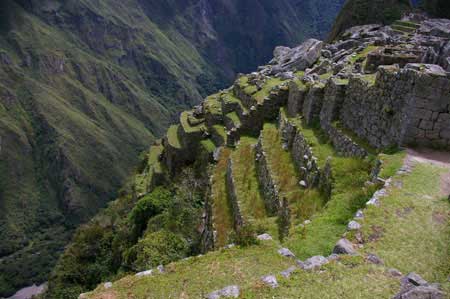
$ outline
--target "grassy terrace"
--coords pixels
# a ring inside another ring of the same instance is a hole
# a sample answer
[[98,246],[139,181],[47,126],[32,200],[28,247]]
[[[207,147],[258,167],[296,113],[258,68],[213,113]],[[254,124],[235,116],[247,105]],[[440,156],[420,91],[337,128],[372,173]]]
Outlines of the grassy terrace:
[[263,148],[267,155],[268,164],[271,171],[272,176],[279,187],[281,192],[280,197],[284,196],[288,199],[293,218],[296,221],[302,221],[309,218],[309,217],[322,207],[322,201],[316,199],[321,198],[315,190],[304,190],[300,187],[298,174],[296,170],[290,153],[282,149],[279,131],[275,124],[266,123],[262,132]]
[[167,138],[170,145],[175,148],[180,149],[181,149],[182,146],[181,145],[178,134],[179,125],[173,125],[168,129],[167,134]]
[[[180,123],[183,129],[187,134],[192,133],[201,132],[206,130],[206,126],[205,125],[203,120],[203,122],[199,120],[194,118],[188,111],[185,111],[181,113],[180,118]],[[193,120],[190,123],[189,119]]]
[[[348,220],[352,218],[357,209],[363,206],[374,190],[365,188],[365,183],[369,178],[371,163],[367,160],[363,160],[355,158],[347,158],[338,156],[333,148],[329,143],[322,131],[305,126],[300,119],[292,119],[308,141],[312,149],[314,154],[318,159],[319,166],[323,166],[328,157],[332,157],[331,161],[334,181],[334,186],[331,198],[326,204],[324,209],[312,217],[312,223],[304,227],[300,226],[296,227],[290,239],[287,240],[286,244],[298,257],[303,259],[316,255],[329,255],[331,252],[336,242],[345,231]],[[315,199],[311,197],[311,201],[321,202],[322,198],[318,197]],[[392,159],[386,159],[387,162],[398,160]],[[391,169],[390,165],[386,164],[385,167]]]
[[410,175],[397,176],[395,180],[403,182],[400,184],[394,184],[388,196],[383,198],[381,208],[369,207],[365,212],[365,219],[361,221],[363,238],[368,241],[364,248],[365,252],[375,253],[384,260],[386,267],[394,267],[405,273],[418,272],[425,280],[442,283],[450,292],[450,283],[446,280],[450,272],[450,207],[449,203],[440,192],[441,175],[449,172],[449,170],[426,164],[418,164]]
[[235,128],[236,127],[237,128],[241,126],[241,122],[239,117],[237,113],[238,112],[232,111],[234,112],[231,112],[227,114],[226,113],[226,117],[230,119],[233,123]]
[[159,145],[153,145],[147,154],[147,164],[144,169],[143,173],[135,175],[135,181],[136,191],[138,194],[147,192],[147,187],[151,181],[154,173],[162,173],[162,166],[159,160],[159,157],[163,151],[163,147],[160,143]]
[[221,124],[217,124],[219,125],[214,125],[212,128],[213,133],[217,134],[217,135],[221,136],[225,143],[227,139],[227,137],[226,132],[224,126]]
[[244,90],[244,92],[248,95],[252,95],[257,92],[257,87],[248,83],[248,78],[247,76],[243,76],[239,78],[238,83],[240,88]]
[[209,253],[201,257],[197,257],[167,265],[165,274],[139,278],[134,276],[128,276],[116,282],[111,289],[106,290],[101,286],[88,297],[99,299],[112,298],[116,299],[137,298],[155,299],[166,298],[204,298],[206,294],[230,285],[238,285],[242,288],[249,287],[262,276],[282,271],[293,265],[293,261],[284,257],[277,253],[279,246],[275,241],[264,241],[259,245],[243,248],[233,248]]
[[213,153],[215,151],[216,147],[216,146],[212,140],[210,139],[205,139],[200,142],[201,146],[205,149],[207,153]]
[[253,96],[257,103],[262,103],[266,97],[268,97],[272,89],[276,86],[281,84],[282,82],[283,81],[279,78],[272,77],[268,80],[267,80],[261,90],[257,91]]
[[204,107],[205,109],[205,113],[215,115],[222,115],[222,111],[221,106],[222,108],[219,98],[220,94],[215,94],[206,98]]
[[[358,53],[354,56],[350,58],[350,61],[353,65],[356,61],[361,60],[365,60],[370,52],[377,50],[379,47],[371,45],[371,46],[366,47],[364,50]],[[364,62],[363,65],[365,64]]]
[[248,109],[242,104],[241,100],[235,97],[232,92],[226,92],[228,93],[224,93],[221,98],[224,103],[224,104],[231,103],[235,103],[239,105],[241,107],[242,111],[248,111]]
[[212,185],[211,189],[213,202],[213,206],[214,224],[217,231],[217,240],[216,244],[221,247],[227,245],[229,235],[233,230],[233,223],[232,214],[229,203],[228,198],[226,184],[226,175],[228,159],[231,153],[231,150],[227,148],[223,148],[220,155],[220,159],[215,168],[212,179]]
[[231,156],[233,163],[233,174],[235,179],[237,196],[240,202],[241,212],[245,219],[260,219],[266,217],[265,205],[262,197],[260,193],[259,188],[255,165],[255,156],[254,147],[257,143],[257,139],[249,137],[242,137],[238,146]]

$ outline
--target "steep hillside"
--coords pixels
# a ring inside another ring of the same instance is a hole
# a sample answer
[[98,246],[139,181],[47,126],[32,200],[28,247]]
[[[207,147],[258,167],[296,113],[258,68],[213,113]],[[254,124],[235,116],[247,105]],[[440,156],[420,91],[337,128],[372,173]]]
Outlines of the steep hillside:
[[89,219],[110,200],[117,196],[117,191],[137,164],[139,154],[164,132],[179,111],[200,101],[203,96],[230,83],[236,72],[249,70],[269,59],[273,46],[280,44],[292,45],[311,35],[322,36],[327,30],[342,1],[228,1],[151,1],[137,0],[65,1],[8,0],[0,2],[0,296],[11,294],[17,288],[31,283],[44,281],[75,227]]
[[450,18],[450,2],[445,0],[424,0],[423,2],[423,6],[426,11],[435,16],[445,18]]
[[347,0],[339,14],[327,39],[331,41],[347,29],[353,26],[369,24],[389,24],[401,17],[403,13],[407,11],[411,8],[410,4],[410,0],[378,0],[374,1],[358,0]]
[[[80,294],[79,298],[274,298],[390,298],[397,294],[396,298],[443,298],[450,287],[447,280],[449,273],[449,204],[445,198],[450,192],[450,134],[449,20],[426,19],[421,15],[409,15],[389,26],[373,25],[350,28],[331,45],[312,38],[295,48],[277,47],[270,63],[247,75],[240,75],[231,87],[209,96],[199,105],[181,114],[178,123],[170,127],[162,140],[154,144],[144,159],[138,175],[133,178],[133,185],[106,209],[78,231],[73,241],[62,256],[51,277],[46,298],[76,298],[80,293],[98,287],[92,292]],[[413,151],[415,146],[426,150]],[[442,288],[432,282],[443,283]],[[448,152],[436,152],[432,148]]]

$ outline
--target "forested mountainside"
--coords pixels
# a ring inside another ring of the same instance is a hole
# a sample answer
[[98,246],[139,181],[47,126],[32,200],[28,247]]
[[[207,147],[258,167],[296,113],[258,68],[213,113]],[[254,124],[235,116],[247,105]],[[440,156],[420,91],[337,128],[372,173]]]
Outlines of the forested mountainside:
[[295,48],[276,47],[272,61],[249,74],[240,74],[231,86],[205,98],[203,102],[180,114],[178,123],[171,125],[163,138],[155,143],[146,154],[129,188],[77,232],[50,277],[46,298],[113,299],[140,298],[303,298],[307,299],[344,298],[444,299],[450,290],[449,276],[450,108],[450,20],[431,18],[422,12],[408,14],[388,25],[370,24],[348,28],[330,43],[309,39]]
[[0,2],[0,296],[11,294],[18,288],[31,283],[44,281],[75,227],[87,220],[116,195],[139,160],[138,155],[164,132],[180,110],[199,102],[203,96],[230,83],[237,72],[246,72],[269,59],[274,46],[281,44],[294,45],[311,36],[322,37],[328,31],[343,1],[281,0],[212,0],[165,1],[147,0],[66,0],[6,0]]
[[373,1],[359,0],[347,0],[337,17],[328,39],[332,40],[336,38],[338,34],[353,26],[369,24],[373,23],[388,24],[401,18],[402,14],[412,8],[410,0],[377,0]]

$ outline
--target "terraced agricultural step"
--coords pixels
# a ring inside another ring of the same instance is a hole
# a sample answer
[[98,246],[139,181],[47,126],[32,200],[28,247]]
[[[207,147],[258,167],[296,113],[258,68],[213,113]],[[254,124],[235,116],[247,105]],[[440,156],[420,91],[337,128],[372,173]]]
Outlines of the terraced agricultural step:
[[403,21],[397,20],[399,21],[395,21],[393,25],[398,25],[402,26],[416,29],[420,28],[421,25],[417,23],[409,21]]
[[398,24],[394,24],[390,26],[395,30],[397,30],[401,32],[410,33],[414,32],[416,29],[417,28],[402,25]]
[[229,191],[229,194],[234,193],[239,207],[240,213],[244,223],[250,223],[255,226],[263,227],[272,234],[271,235],[276,236],[276,227],[274,224],[275,219],[269,219],[264,200],[259,188],[256,166],[255,155],[255,147],[258,141],[256,138],[243,136],[240,140],[239,144],[232,154],[230,159],[229,170],[233,177],[233,185],[228,185],[228,189],[232,188],[234,189]]
[[295,167],[291,154],[283,148],[280,131],[275,124],[266,123],[260,137],[259,151],[263,151],[266,163],[257,167],[265,167],[271,180],[267,180],[266,171],[259,171],[259,179],[262,187],[271,183],[275,185],[276,195],[279,201],[283,198],[287,198],[290,208],[292,217],[295,221],[300,222],[307,219],[323,206],[323,201],[309,200],[309,194],[315,194],[317,191],[307,189],[300,185],[300,179],[299,174]]
[[154,187],[162,184],[165,180],[165,176],[163,166],[160,160],[163,152],[164,148],[160,141],[153,144],[145,160],[146,164],[144,166],[144,168],[140,174],[136,175],[135,182],[136,192],[139,198],[151,191]]
[[231,154],[231,149],[225,147],[221,151],[218,163],[215,167],[211,180],[211,190],[213,217],[213,225],[216,232],[215,245],[217,247],[222,247],[228,244],[228,236],[234,229],[234,224],[232,211],[228,199],[228,191],[226,185],[226,179],[228,160]]

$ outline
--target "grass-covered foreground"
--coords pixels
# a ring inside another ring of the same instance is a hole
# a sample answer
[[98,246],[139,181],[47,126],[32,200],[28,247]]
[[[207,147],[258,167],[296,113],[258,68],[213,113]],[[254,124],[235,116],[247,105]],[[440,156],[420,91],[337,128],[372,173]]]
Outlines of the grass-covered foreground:
[[[227,249],[210,253],[204,256],[170,264],[165,268],[167,273],[145,278],[129,276],[114,283],[112,288],[107,290],[101,285],[92,294],[87,294],[87,298],[200,298],[212,291],[235,284],[241,287],[241,298],[391,298],[399,291],[400,283],[399,278],[390,275],[388,269],[395,268],[406,274],[414,271],[431,282],[439,282],[445,291],[450,291],[450,284],[447,279],[450,271],[450,233],[449,216],[450,206],[447,200],[443,198],[440,188],[441,176],[450,170],[438,166],[422,164],[414,165],[412,173],[396,174],[386,196],[381,199],[380,206],[364,209],[365,218],[361,221],[362,227],[363,244],[358,256],[347,256],[323,266],[320,271],[307,272],[299,269],[294,272],[290,278],[283,278],[279,272],[295,264],[294,260],[282,257],[276,252],[280,245],[275,241],[265,241],[252,247]],[[296,232],[286,244],[291,249],[295,249],[303,259],[302,245],[309,246]],[[389,174],[396,173],[391,166],[403,159],[404,153],[393,156],[384,156],[385,170],[389,168]],[[280,286],[274,289],[269,288],[260,281],[261,276],[275,274]],[[317,218],[313,218],[309,231],[313,232],[314,225],[320,227],[321,217],[325,217],[327,209],[334,210],[330,203]],[[377,255],[384,261],[384,265],[374,265],[367,262],[364,257],[369,253]],[[310,233],[307,238],[314,239],[314,234]],[[317,240],[324,236],[318,234]]]

